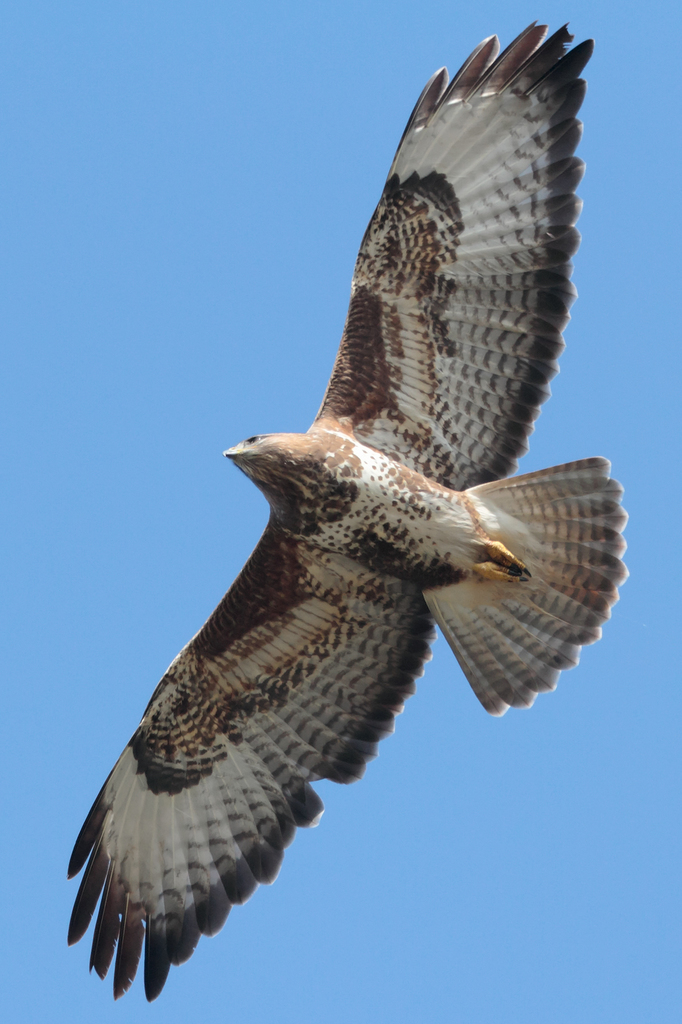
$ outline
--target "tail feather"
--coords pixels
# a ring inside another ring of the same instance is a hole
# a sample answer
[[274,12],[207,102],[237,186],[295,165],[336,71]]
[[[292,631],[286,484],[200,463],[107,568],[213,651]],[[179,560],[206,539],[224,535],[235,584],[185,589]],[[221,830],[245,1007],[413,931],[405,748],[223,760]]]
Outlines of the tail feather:
[[480,702],[492,714],[501,715],[510,707],[530,707],[539,692],[555,689],[560,672],[577,665],[582,646],[596,641],[618,595],[618,587],[628,575],[620,558],[626,546],[621,534],[628,517],[620,505],[622,487],[610,477],[610,463],[597,457],[507,480],[496,481],[469,489],[466,494],[489,537],[504,544],[527,565],[533,577],[528,581],[506,583],[471,577],[458,584],[426,591],[425,597]]

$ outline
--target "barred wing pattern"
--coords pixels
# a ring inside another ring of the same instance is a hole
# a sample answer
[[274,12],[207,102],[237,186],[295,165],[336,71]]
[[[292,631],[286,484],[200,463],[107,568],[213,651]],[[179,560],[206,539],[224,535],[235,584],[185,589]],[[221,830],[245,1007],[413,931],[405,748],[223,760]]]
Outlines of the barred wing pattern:
[[381,738],[393,731],[393,723],[429,656],[434,626],[418,586],[374,574],[345,559],[300,546],[268,527],[247,565],[204,627],[173,662],[154,694],[139,727],[101,791],[79,835],[68,870],[71,878],[88,862],[73,911],[68,941],[78,941],[87,929],[102,892],[90,963],[101,978],[107,974],[115,951],[114,994],[120,997],[131,985],[145,942],[145,989],[149,1000],[159,995],[171,966],[189,959],[201,934],[213,934],[222,926],[232,906],[246,901],[259,883],[273,882],[296,827],[317,824],[323,805],[309,783],[324,778],[347,783],[361,777]]
[[580,243],[575,225],[581,205],[574,193],[585,166],[573,155],[582,131],[576,117],[586,86],[578,76],[593,51],[591,40],[563,55],[572,38],[564,27],[543,44],[547,26],[530,26],[496,59],[498,40],[493,35],[476,49],[450,83],[445,68],[431,78],[410,118],[380,201],[363,240],[353,278],[350,306],[340,349],[318,418],[337,419],[352,429],[356,437],[447,486],[459,490],[514,473],[556,370],[569,310],[576,294],[570,281],[571,257]]

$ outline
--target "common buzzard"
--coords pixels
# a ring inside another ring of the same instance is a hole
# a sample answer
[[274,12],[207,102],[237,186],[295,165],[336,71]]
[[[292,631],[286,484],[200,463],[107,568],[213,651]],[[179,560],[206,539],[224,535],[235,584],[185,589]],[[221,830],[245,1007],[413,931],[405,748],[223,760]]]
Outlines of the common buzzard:
[[260,882],[272,883],[297,827],[317,824],[323,805],[310,784],[323,778],[346,783],[360,778],[423,671],[437,622],[485,710],[500,716],[510,707],[528,707],[578,661],[581,646],[597,640],[624,578],[621,491],[605,459],[593,458],[511,479],[554,375],[575,290],[570,282],[583,163],[574,156],[582,127],[576,117],[586,86],[579,76],[593,49],[588,41],[566,52],[572,38],[564,27],[544,42],[547,27],[531,25],[500,55],[495,35],[479,44],[450,83],[444,68],[429,80],[410,118],[359,252],[341,346],[320,411],[307,434],[255,436],[224,453],[262,489],[272,509],[268,526],[247,564],[207,622],[171,664],[81,829],[70,863],[70,877],[87,864],[71,919],[69,942],[83,937],[101,895],[90,964],[104,978],[115,953],[114,996],[123,995],[134,979],[144,940],[146,998],[158,997],[170,968],[190,957],[201,935],[218,932],[233,905],[245,902]]

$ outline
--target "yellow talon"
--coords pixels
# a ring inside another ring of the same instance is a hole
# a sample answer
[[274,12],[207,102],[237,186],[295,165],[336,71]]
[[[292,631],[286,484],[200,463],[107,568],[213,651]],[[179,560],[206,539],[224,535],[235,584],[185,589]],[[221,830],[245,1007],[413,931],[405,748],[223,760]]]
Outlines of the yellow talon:
[[485,541],[485,550],[488,557],[485,561],[474,564],[473,570],[484,578],[497,581],[504,581],[523,582],[530,578],[531,574],[525,564],[508,550],[500,541]]

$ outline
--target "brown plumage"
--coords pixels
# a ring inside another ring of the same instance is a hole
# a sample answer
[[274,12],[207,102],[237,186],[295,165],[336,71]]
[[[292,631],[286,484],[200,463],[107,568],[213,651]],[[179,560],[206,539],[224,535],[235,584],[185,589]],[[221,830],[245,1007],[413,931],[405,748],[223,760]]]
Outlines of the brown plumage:
[[515,470],[555,371],[574,290],[569,280],[580,204],[574,193],[584,166],[573,154],[581,131],[576,115],[585,90],[578,76],[592,50],[588,42],[564,54],[571,37],[563,28],[543,44],[546,28],[532,25],[498,59],[496,36],[482,42],[449,85],[445,69],[433,76],[416,104],[359,252],[342,343],[319,415],[307,434],[256,437],[226,452],[267,496],[271,519],[253,555],[211,617],[170,666],[81,830],[69,866],[70,877],[87,864],[72,916],[69,942],[83,937],[101,897],[90,963],[103,978],[115,955],[114,995],[121,996],[134,979],[144,940],[146,997],[159,995],[170,967],[189,958],[202,934],[215,934],[234,905],[245,902],[260,882],[273,882],[297,826],[315,825],[323,808],[310,783],[324,778],[347,783],[360,777],[421,675],[438,622],[482,705],[493,714],[531,704],[539,692],[555,688],[560,671],[577,664],[581,646],[597,639],[624,577],[621,492],[605,459],[589,459],[511,480],[501,479]]

